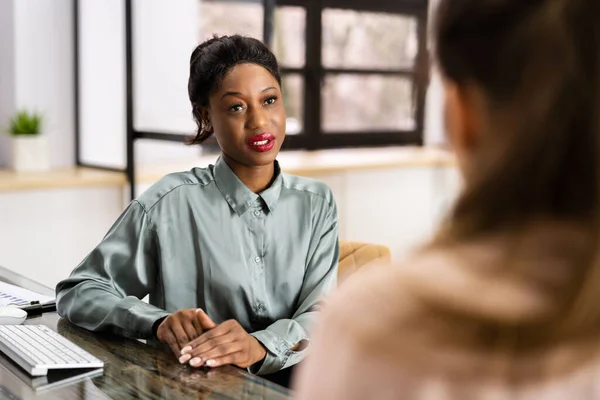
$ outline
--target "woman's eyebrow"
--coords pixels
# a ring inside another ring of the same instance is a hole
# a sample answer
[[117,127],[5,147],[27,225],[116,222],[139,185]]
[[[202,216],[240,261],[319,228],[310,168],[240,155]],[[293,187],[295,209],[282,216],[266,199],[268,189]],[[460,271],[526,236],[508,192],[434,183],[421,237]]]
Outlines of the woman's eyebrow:
[[228,96],[242,96],[242,93],[233,91],[228,91],[224,93],[221,98],[222,99]]
[[[222,99],[228,96],[242,96],[244,95],[240,92],[234,91],[228,91],[224,93],[221,98]],[[269,86],[261,90],[261,93],[263,93],[270,90],[274,90],[277,88],[273,86]]]

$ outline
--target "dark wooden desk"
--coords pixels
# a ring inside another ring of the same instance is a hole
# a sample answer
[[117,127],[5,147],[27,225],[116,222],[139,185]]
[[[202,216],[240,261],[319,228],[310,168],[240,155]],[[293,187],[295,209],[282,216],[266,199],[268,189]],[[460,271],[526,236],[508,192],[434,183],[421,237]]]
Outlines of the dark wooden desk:
[[[212,370],[204,369],[194,369],[186,365],[180,365],[172,354],[145,344],[136,340],[92,333],[74,326],[54,313],[46,313],[39,317],[28,318],[26,324],[46,325],[105,362],[103,375],[87,379],[65,386],[36,392],[4,366],[0,365],[0,399],[14,400],[39,399],[171,399],[290,399],[290,394],[288,390],[237,368],[228,366]],[[30,281],[12,272],[0,267],[0,280],[51,295],[52,290]]]

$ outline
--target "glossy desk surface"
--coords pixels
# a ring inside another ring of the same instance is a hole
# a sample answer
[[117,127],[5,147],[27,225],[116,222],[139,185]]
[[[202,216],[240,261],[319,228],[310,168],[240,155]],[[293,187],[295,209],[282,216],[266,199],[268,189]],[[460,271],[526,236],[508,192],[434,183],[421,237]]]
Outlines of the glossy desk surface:
[[[92,333],[74,326],[54,313],[46,313],[39,317],[29,318],[25,324],[38,324],[48,326],[105,362],[103,374],[58,387],[36,391],[7,369],[4,365],[0,365],[0,400],[41,399],[220,399],[291,399],[289,390],[234,367],[222,367],[214,370],[202,369],[194,369],[186,365],[180,365],[172,354],[145,344],[137,340]],[[28,285],[26,280],[0,267],[0,280],[32,289],[43,289],[34,284]]]

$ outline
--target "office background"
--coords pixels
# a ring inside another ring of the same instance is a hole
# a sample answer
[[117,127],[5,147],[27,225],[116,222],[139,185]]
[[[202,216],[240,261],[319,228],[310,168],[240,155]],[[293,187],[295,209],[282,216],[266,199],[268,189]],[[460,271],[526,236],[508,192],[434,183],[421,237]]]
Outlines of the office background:
[[[194,130],[186,89],[189,55],[197,43],[213,34],[240,33],[263,37],[265,30],[265,8],[261,1],[130,0],[130,49],[128,53],[126,0],[0,0],[0,126],[5,128],[15,111],[25,108],[41,111],[45,118],[44,132],[49,142],[51,171],[20,175],[9,170],[10,137],[0,134],[0,264],[50,286],[68,274],[102,237],[130,199],[130,189],[127,168],[130,128],[148,135],[134,143],[136,190],[138,194],[166,173],[210,163],[217,156],[208,149],[184,146],[180,139]],[[281,156],[283,169],[323,180],[332,187],[340,210],[341,238],[388,245],[397,260],[432,232],[460,186],[451,155],[443,150],[440,79],[419,52],[428,41],[423,21],[435,2],[405,0],[393,2],[348,0],[326,1],[286,0],[273,9],[272,45],[283,64],[290,150]],[[131,59],[131,103],[128,99],[127,54]],[[103,166],[109,170],[89,170],[76,165]],[[315,35],[320,37],[322,51],[314,48]],[[322,78],[323,83],[317,97],[314,90]],[[127,113],[128,104],[133,104],[133,112]],[[430,79],[424,81],[423,67]]]

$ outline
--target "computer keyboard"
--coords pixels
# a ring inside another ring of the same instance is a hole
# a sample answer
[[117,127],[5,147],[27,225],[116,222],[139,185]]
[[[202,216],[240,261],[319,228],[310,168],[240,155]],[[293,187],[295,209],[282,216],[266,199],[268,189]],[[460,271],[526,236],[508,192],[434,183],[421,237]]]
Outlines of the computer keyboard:
[[38,376],[47,375],[49,369],[101,368],[104,366],[103,362],[57,333],[44,325],[0,325],[0,350],[32,376]]

